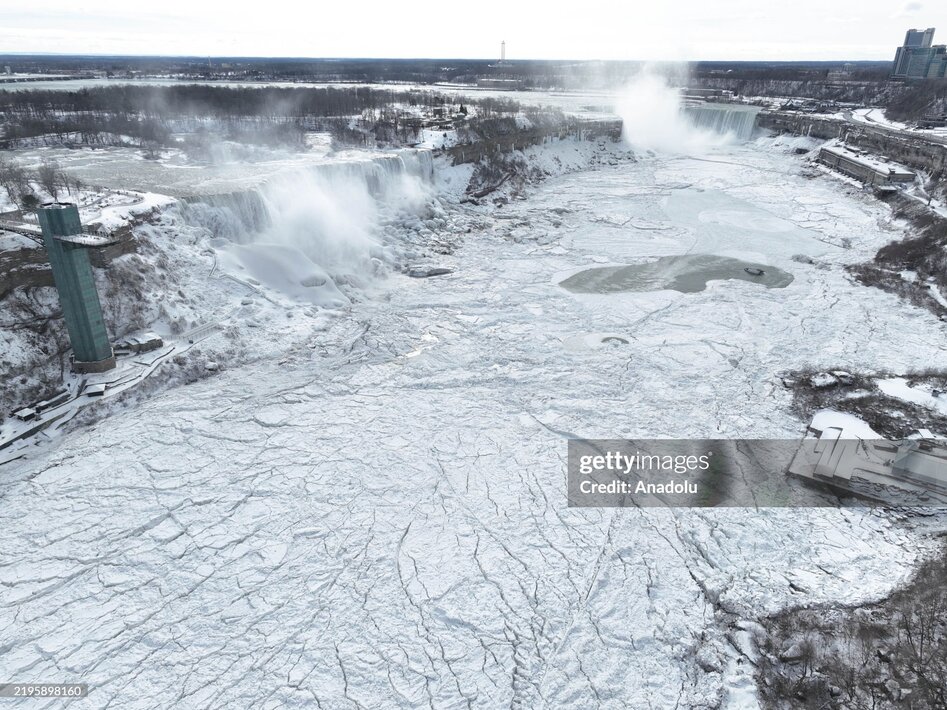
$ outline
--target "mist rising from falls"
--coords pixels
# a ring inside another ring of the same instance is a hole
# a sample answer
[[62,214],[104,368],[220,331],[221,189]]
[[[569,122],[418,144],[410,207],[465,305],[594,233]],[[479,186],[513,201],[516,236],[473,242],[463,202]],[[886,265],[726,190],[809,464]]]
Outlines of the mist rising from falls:
[[622,137],[637,149],[676,152],[687,150],[685,144],[695,141],[693,127],[684,116],[679,92],[671,87],[663,77],[645,72],[636,77],[623,91],[615,108],[623,121]]
[[676,153],[689,153],[698,152],[736,140],[746,140],[754,128],[757,109],[740,105],[716,104],[703,104],[696,106],[685,106],[680,90],[671,86],[665,77],[647,71],[642,73],[626,86],[616,104],[616,110],[623,120],[623,139],[637,149]]
[[[279,174],[257,188],[223,195],[194,198],[181,207],[186,223],[207,229],[215,239],[214,248],[239,257],[239,269],[251,273],[262,262],[278,253],[284,261],[296,254],[295,262],[310,262],[310,276],[301,276],[283,290],[300,296],[299,282],[310,281],[320,287],[327,278],[335,283],[364,283],[398,262],[404,246],[383,229],[384,223],[399,215],[416,215],[426,210],[433,192],[433,164],[429,151],[406,151],[316,165]],[[278,280],[279,265],[270,265],[265,270],[270,281]],[[300,264],[296,263],[281,270],[298,274]],[[319,302],[318,294],[313,291],[313,302]]]

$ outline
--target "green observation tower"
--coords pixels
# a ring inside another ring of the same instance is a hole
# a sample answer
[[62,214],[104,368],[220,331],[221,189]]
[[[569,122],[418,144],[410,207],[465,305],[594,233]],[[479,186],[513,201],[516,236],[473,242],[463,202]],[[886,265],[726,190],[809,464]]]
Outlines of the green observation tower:
[[38,212],[45,245],[74,354],[73,368],[78,372],[102,372],[115,367],[115,359],[105,327],[99,297],[96,290],[88,252],[89,248],[101,247],[113,243],[114,239],[83,233],[76,204],[55,202],[42,205]]

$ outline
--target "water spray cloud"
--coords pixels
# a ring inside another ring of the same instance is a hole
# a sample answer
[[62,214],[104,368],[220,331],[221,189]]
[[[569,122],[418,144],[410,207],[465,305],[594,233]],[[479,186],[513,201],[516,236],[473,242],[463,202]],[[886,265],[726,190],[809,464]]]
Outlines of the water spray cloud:
[[650,70],[644,70],[627,85],[616,102],[616,110],[623,120],[623,138],[634,147],[643,150],[679,153],[701,152],[709,147],[727,142],[727,136],[698,128],[685,113],[680,91],[669,84],[666,78]]
[[430,154],[418,150],[363,159],[343,161],[278,174],[259,187],[231,194],[201,199],[184,207],[184,218],[188,223],[208,229],[215,238],[214,247],[228,256],[225,264],[279,290],[277,273],[285,270],[287,285],[282,290],[297,297],[311,282],[321,290],[312,292],[311,302],[339,300],[335,284],[365,284],[398,263],[407,245],[400,243],[398,230],[386,230],[384,224],[402,216],[424,213],[431,195],[432,164]]

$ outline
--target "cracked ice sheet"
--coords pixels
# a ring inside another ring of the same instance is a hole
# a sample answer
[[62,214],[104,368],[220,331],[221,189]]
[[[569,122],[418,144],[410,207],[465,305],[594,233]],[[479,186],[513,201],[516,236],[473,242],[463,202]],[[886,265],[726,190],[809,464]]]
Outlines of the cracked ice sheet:
[[[660,160],[556,178],[511,208],[547,243],[507,241],[497,232],[472,235],[457,255],[458,272],[435,280],[391,279],[391,300],[362,302],[351,314],[371,327],[356,344],[293,352],[286,365],[263,361],[169,392],[72,435],[6,474],[0,518],[0,664],[9,680],[82,680],[93,692],[75,707],[414,707],[499,706],[658,707],[710,705],[747,679],[733,675],[724,619],[752,619],[790,604],[829,600],[856,602],[882,594],[902,580],[930,542],[878,510],[594,510],[565,508],[565,436],[798,437],[803,426],[789,414],[790,396],[772,376],[778,370],[826,362],[903,371],[942,358],[943,325],[881,291],[854,286],[838,268],[823,270],[789,261],[793,248],[841,263],[858,256],[788,229],[747,235],[720,230],[714,214],[666,212],[668,195],[640,196],[656,183],[687,182],[722,195],[725,221],[738,212],[788,214],[792,196],[810,195],[806,216],[830,243],[849,235],[867,250],[891,239],[881,206],[838,192],[837,183],[796,178],[787,159],[740,148],[719,158],[772,169],[766,185],[750,185],[745,166]],[[593,258],[672,253],[687,250],[732,251],[745,243],[797,277],[788,288],[769,290],[744,282],[714,283],[705,292],[576,297],[556,287],[554,275],[594,264]],[[564,344],[589,331],[627,336],[626,346],[577,349]],[[649,226],[616,239],[614,221],[592,221],[604,211]],[[544,210],[567,202],[576,209],[553,226]],[[350,333],[353,324],[340,320],[332,328]],[[842,216],[813,219],[824,208]]]

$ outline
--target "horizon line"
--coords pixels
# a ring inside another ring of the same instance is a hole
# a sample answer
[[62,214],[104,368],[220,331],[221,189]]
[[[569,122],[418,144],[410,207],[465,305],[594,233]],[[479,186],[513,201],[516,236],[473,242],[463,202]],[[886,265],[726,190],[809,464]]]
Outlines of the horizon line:
[[[0,57],[37,57],[159,59],[215,59],[324,61],[469,61],[500,62],[500,58],[478,57],[441,57],[425,56],[403,57],[340,56],[266,55],[217,55],[191,54],[148,54],[18,51],[0,53]],[[508,64],[531,62],[619,63],[669,64],[722,63],[726,64],[759,63],[789,64],[800,63],[872,63],[876,64],[893,63],[888,59],[731,59],[627,59],[531,57],[501,60]]]

